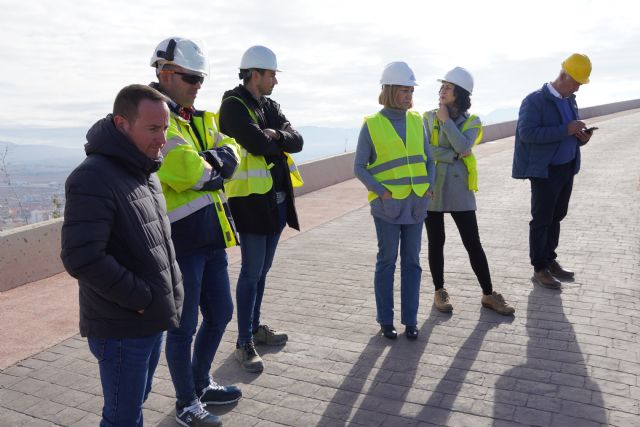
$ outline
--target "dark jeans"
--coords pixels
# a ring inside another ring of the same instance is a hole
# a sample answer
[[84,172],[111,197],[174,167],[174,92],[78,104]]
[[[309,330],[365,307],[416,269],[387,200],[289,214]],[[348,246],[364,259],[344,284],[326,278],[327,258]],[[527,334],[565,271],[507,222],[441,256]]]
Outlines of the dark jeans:
[[557,255],[555,251],[559,243],[560,223],[567,213],[573,184],[574,172],[574,161],[565,164],[549,166],[549,178],[530,178],[531,186],[531,212],[532,218],[529,224],[529,250],[531,263],[536,271],[548,268],[551,262],[556,259]]
[[98,361],[104,399],[104,403],[100,427],[143,427],[142,405],[147,398],[150,391],[153,377],[160,356],[163,333],[159,333],[148,337],[119,339],[88,338],[89,349]]
[[[177,259],[183,277],[184,297],[181,320],[178,328],[167,333],[166,354],[169,369],[176,393],[178,404],[182,406],[189,404],[197,398],[197,393],[209,385],[209,371],[216,352],[227,325],[233,315],[233,303],[230,291],[230,284],[227,269],[227,256],[225,250],[208,247],[199,250],[189,255]],[[202,322],[196,333],[198,322],[198,306],[202,314]],[[192,356],[191,346],[194,334],[196,334]]]
[[[241,268],[237,283],[236,296],[238,331],[238,344],[244,344],[252,340],[252,334],[260,324],[261,305],[264,293],[267,274],[272,264],[281,232],[274,234],[262,234],[240,233],[241,257]],[[279,219],[280,231],[284,228],[286,217],[286,203],[278,204],[279,212]]]
[[[475,211],[450,212],[459,232],[464,246],[468,254],[472,268],[480,284],[483,294],[488,295],[492,293],[492,284],[487,259],[480,241]],[[436,290],[444,288],[444,253],[445,235],[444,212],[429,211],[425,223],[428,239],[428,257],[430,269]]]

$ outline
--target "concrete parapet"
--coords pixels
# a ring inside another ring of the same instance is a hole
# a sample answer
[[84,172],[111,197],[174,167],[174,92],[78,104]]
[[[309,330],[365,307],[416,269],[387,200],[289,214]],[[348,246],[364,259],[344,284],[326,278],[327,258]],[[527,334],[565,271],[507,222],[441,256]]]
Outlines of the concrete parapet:
[[54,219],[47,221],[21,227],[11,230],[0,231],[0,292],[8,290],[21,285],[54,275],[64,270],[59,256],[60,247],[62,219]]
[[329,157],[304,163],[299,166],[299,169],[304,181],[304,186],[299,188],[295,191],[296,196],[308,193],[314,191],[354,178],[353,167],[355,152],[351,152],[343,154]]
[[587,119],[615,113],[622,111],[630,110],[640,108],[640,99],[634,99],[636,100],[631,100],[612,103],[589,107],[580,109],[580,115],[582,119]]

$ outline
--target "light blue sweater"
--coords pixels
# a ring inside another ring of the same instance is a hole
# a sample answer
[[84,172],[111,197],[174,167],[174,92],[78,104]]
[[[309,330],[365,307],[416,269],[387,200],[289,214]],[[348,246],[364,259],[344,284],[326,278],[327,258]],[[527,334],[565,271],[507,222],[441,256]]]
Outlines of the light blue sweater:
[[[424,221],[427,215],[427,203],[428,199],[426,196],[420,197],[413,192],[405,199],[393,199],[383,200],[381,197],[385,191],[385,187],[376,180],[367,170],[367,166],[375,162],[376,156],[368,128],[365,122],[359,135],[354,164],[354,172],[356,176],[367,188],[380,196],[370,203],[372,215],[393,224],[414,224]],[[380,111],[391,123],[396,132],[406,144],[406,114],[404,110],[385,107]],[[430,186],[432,186],[435,174],[435,165],[431,154],[429,141],[423,128],[424,136],[424,148],[427,158],[426,165]]]

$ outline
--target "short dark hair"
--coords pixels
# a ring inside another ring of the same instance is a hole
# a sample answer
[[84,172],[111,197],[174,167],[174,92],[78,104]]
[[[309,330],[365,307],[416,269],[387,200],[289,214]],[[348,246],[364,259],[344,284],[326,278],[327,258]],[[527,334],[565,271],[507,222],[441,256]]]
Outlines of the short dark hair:
[[119,115],[125,118],[130,122],[134,122],[136,120],[138,113],[138,106],[141,101],[147,99],[145,100],[160,102],[169,102],[169,99],[159,91],[147,85],[133,84],[125,87],[119,91],[114,102],[113,109],[113,116]]
[[267,69],[259,69],[256,68],[252,69],[241,69],[239,74],[239,78],[243,80],[243,85],[245,85],[249,83],[251,79],[252,75],[252,71],[256,71],[263,76],[266,70]]
[[457,85],[453,84],[454,88],[454,95],[455,99],[454,104],[460,113],[464,113],[468,111],[471,106],[470,95],[468,91]]

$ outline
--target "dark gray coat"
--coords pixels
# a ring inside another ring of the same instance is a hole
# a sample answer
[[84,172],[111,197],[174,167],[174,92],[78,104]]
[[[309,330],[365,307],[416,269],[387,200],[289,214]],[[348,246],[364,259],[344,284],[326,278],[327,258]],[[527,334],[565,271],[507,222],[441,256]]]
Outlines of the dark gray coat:
[[101,338],[127,338],[148,336],[165,330],[176,328],[179,324],[183,298],[182,278],[175,256],[165,202],[160,183],[154,173],[160,166],[160,160],[151,160],[142,153],[116,128],[110,116],[99,121],[89,130],[85,147],[87,158],[71,173],[66,182],[66,202],[62,232],[62,261],[68,273],[79,280],[80,330],[82,336]]

